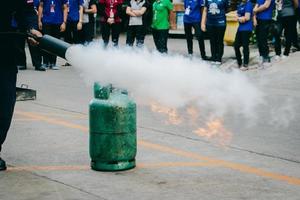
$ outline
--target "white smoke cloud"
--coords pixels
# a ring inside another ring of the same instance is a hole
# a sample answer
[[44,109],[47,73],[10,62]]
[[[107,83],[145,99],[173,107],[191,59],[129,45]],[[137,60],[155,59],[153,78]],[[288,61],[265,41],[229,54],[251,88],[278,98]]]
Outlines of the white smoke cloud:
[[197,105],[200,110],[203,108],[209,109],[213,114],[218,116],[223,115],[229,111],[249,117],[253,117],[257,106],[263,103],[263,95],[245,75],[238,70],[234,70],[228,73],[213,69],[207,64],[198,59],[191,60],[179,55],[164,55],[146,50],[136,50],[128,48],[121,49],[103,49],[97,44],[93,44],[87,47],[75,46],[68,49],[66,57],[68,61],[79,70],[82,76],[90,85],[97,80],[102,84],[112,83],[114,87],[126,88],[138,104],[144,104],[148,105],[154,101],[166,106],[176,108],[182,108],[192,103]]

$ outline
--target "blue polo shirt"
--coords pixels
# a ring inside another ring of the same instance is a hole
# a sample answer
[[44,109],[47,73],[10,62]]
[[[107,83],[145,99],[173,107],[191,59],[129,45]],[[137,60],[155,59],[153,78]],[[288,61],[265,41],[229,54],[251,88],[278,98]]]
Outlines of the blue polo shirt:
[[82,6],[83,6],[83,0],[68,0],[69,11],[68,14],[68,21],[74,22],[79,21],[79,7]]
[[41,3],[43,3],[43,13],[42,22],[45,24],[61,24],[63,21],[63,5],[66,4],[67,4],[67,0],[40,0]]
[[205,6],[207,9],[207,25],[212,26],[226,26],[226,18],[225,14],[227,9],[229,5],[229,1],[227,0],[208,0],[206,1],[205,2]]
[[[271,3],[269,7],[267,7],[269,8],[265,10],[256,14],[257,18],[257,19],[264,20],[270,20],[272,19],[272,15],[275,3],[275,0],[271,0]],[[259,6],[264,4],[266,0],[257,0],[257,3]]]
[[37,9],[39,5],[40,0],[39,2],[39,0],[34,0],[34,5],[35,9]]
[[201,21],[201,7],[205,6],[203,0],[184,0],[184,6],[185,10],[184,19],[184,23],[196,23]]
[[252,19],[253,15],[253,8],[252,4],[249,0],[245,3],[241,2],[238,6],[237,9],[237,13],[239,17],[241,17],[245,16],[246,13],[250,13],[250,20],[244,23],[239,23],[238,31],[252,31],[253,29],[253,23]]

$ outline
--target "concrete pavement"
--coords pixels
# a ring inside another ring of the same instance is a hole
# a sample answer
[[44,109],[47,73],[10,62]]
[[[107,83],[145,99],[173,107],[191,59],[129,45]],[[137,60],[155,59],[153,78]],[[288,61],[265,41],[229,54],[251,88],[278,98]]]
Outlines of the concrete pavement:
[[[300,89],[299,69],[300,53],[292,53],[290,58],[273,63],[272,67],[262,70],[253,69],[244,73],[264,91],[267,104],[257,113],[258,119],[256,125],[248,126],[246,120],[230,114],[224,119],[224,125],[233,134],[230,144],[224,147],[210,141],[192,132],[187,124],[173,126],[166,124],[161,115],[151,112],[149,108],[138,105],[138,144],[137,167],[131,170],[119,172],[97,172],[90,170],[89,165],[90,160],[88,152],[88,104],[92,97],[92,88],[85,85],[78,73],[71,67],[62,67],[60,71],[35,72],[32,68],[19,73],[18,84],[24,83],[37,90],[38,97],[36,101],[17,102],[13,121],[2,155],[9,165],[8,171],[0,173],[0,200],[25,199],[107,199],[111,200],[120,199],[174,199],[178,200],[185,199],[194,200],[205,199],[210,200],[231,199],[282,199],[297,200],[300,196],[300,126],[298,122],[300,118]],[[169,53],[175,53],[186,54],[186,47],[185,40],[175,39],[169,39]],[[235,61],[231,59],[234,55],[233,47],[225,47],[225,67],[233,66]],[[255,67],[257,50],[252,47],[251,52],[252,58],[251,65]],[[149,48],[153,47],[152,37],[148,36],[145,42]],[[198,46],[194,41],[194,51],[198,54]],[[60,64],[64,63],[63,59],[59,60]],[[124,43],[123,35],[120,43]]]

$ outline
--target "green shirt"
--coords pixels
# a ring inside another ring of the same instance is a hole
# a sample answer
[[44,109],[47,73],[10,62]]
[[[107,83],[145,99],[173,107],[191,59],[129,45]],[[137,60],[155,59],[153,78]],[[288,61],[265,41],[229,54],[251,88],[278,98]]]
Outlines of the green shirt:
[[169,29],[170,25],[169,20],[169,11],[173,9],[173,5],[170,0],[156,0],[153,4],[153,13],[152,28],[162,30]]

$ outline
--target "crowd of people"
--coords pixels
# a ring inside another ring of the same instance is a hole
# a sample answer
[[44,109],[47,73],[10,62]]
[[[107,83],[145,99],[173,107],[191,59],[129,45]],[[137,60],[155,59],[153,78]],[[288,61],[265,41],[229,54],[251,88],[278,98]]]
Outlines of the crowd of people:
[[[285,58],[289,55],[292,44],[296,50],[300,50],[298,43],[297,32],[297,18],[299,21],[300,9],[299,0],[258,0],[254,3],[249,0],[240,0],[235,8],[232,7],[229,0],[184,0],[184,31],[186,38],[188,55],[193,56],[193,37],[195,36],[198,42],[202,60],[210,60],[212,64],[221,65],[224,49],[224,45],[223,41],[226,28],[226,13],[233,9],[237,9],[236,20],[240,23],[235,37],[234,48],[238,66],[242,70],[247,70],[249,63],[249,42],[254,30],[256,35],[258,48],[262,65],[269,65],[270,61],[268,41],[273,37],[276,55],[275,59]],[[42,33],[51,35],[57,38],[62,38],[67,42],[74,44],[87,44],[93,40],[95,23],[99,23],[101,28],[101,33],[104,46],[108,46],[110,36],[113,46],[118,46],[119,42],[119,36],[122,30],[123,21],[126,19],[126,27],[127,34],[126,45],[132,46],[136,40],[136,47],[143,47],[145,38],[148,28],[145,21],[147,13],[152,13],[151,30],[156,50],[162,53],[168,53],[167,43],[169,34],[170,22],[170,12],[173,8],[173,3],[169,0],[155,0],[152,3],[146,0],[33,0],[38,17],[38,21],[36,26]],[[56,56],[40,51],[36,47],[29,46],[33,65],[36,70],[43,71],[47,69],[57,70],[59,67],[56,63]],[[20,42],[19,51],[19,69],[26,69],[25,44],[25,40]],[[208,57],[205,50],[204,35],[208,36],[210,43],[210,47],[211,57]],[[282,43],[282,34],[284,30],[284,34],[285,48],[283,54],[281,53]],[[99,22],[94,20],[97,13],[99,16]],[[17,24],[11,23],[17,28]],[[32,20],[32,24],[36,23]]]

